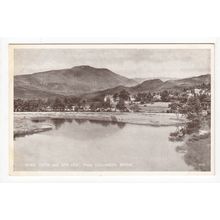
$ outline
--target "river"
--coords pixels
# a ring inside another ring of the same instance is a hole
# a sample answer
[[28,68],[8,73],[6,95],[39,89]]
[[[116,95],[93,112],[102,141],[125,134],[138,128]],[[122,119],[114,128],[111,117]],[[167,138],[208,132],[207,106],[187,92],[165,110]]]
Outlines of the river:
[[176,151],[177,146],[181,143],[178,143],[169,141],[169,134],[177,129],[175,126],[159,126],[139,125],[123,123],[119,123],[71,119],[50,119],[54,125],[54,129],[47,131],[30,135],[15,138],[14,143],[14,170],[17,171],[193,171],[192,167],[187,165],[184,160],[183,154]]

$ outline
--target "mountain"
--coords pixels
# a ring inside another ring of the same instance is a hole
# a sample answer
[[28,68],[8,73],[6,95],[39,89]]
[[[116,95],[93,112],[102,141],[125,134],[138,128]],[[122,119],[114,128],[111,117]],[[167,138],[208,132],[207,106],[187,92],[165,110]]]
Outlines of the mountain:
[[80,95],[85,93],[89,93],[97,91],[115,87],[120,85],[127,86],[132,86],[137,84],[134,80],[124,77],[104,68],[96,68],[89,66],[83,65],[85,66],[77,66],[70,69],[54,70],[25,75],[16,75],[14,78],[14,92],[15,98],[44,98],[53,96],[72,95]]
[[134,94],[146,92],[151,91],[149,92],[155,91],[161,86],[163,85],[163,81],[162,81],[159,79],[155,79],[151,80],[147,80],[143,82],[142,83],[135,86],[130,87],[124,86],[119,86],[101,91],[94,92],[94,93],[85,94],[84,93],[83,98],[89,99],[93,99],[93,98],[101,96],[101,97],[107,94],[112,95],[116,93],[120,93],[123,90],[125,90],[131,94]]
[[180,91],[184,88],[187,88],[199,85],[203,83],[210,83],[211,79],[211,75],[210,74],[187,78],[172,80],[168,80],[164,82],[160,79],[154,79],[146,80],[138,85],[134,79],[130,79],[117,74],[105,68],[97,68],[83,65],[85,66],[78,66],[68,69],[54,70],[26,75],[18,75],[14,77],[14,98],[33,99],[46,98],[51,97],[74,96],[78,96],[88,98],[93,98],[101,95],[118,93],[124,89],[130,93],[135,94],[139,92],[153,92],[167,90],[173,90]]
[[210,83],[211,79],[211,74],[206,74],[208,75],[204,75],[193,77],[175,80],[169,80],[165,82],[161,81],[163,80],[157,79],[147,80],[135,86],[130,87],[122,86],[118,86],[114,88],[108,89],[102,91],[98,91],[93,93],[87,94],[84,95],[83,98],[92,99],[98,97],[102,97],[107,94],[111,95],[116,93],[120,93],[123,89],[127,91],[131,94],[135,94],[143,92],[157,92],[165,90],[171,90],[180,91],[184,89],[182,88],[187,88],[197,86],[202,84],[205,83],[205,84]]
[[142,83],[135,86],[130,87],[126,86],[118,86],[110,89],[106,89],[101,91],[98,91],[93,93],[89,93],[82,95],[82,98],[87,99],[102,99],[102,97],[103,97],[108,94],[108,95],[112,95],[116,93],[120,93],[123,90],[125,90],[131,94],[137,94],[138,92],[142,92],[153,91],[157,89],[157,88],[163,84],[163,82],[159,79],[155,79],[151,80],[147,80]]
[[164,82],[170,80],[177,80],[177,78],[167,77],[151,77],[147,78],[133,78],[134,82],[135,81],[139,84],[147,80],[159,79]]
[[202,75],[194,77],[187,78],[175,80],[169,80],[163,83],[158,89],[161,90],[172,90],[177,89],[175,90],[180,90],[184,88],[192,87],[200,85],[203,83],[207,84],[211,82],[211,75],[209,74],[205,74],[207,75]]
[[139,84],[145,81],[151,79],[149,78],[133,78],[133,80],[137,82]]
[[28,99],[40,99],[38,98],[44,99],[50,97],[50,98],[63,97],[63,95],[58,94],[50,92],[44,91],[42,91],[39,89],[32,88],[28,86],[29,87],[20,86],[16,86],[18,87],[14,88],[15,98]]
[[153,91],[157,89],[159,87],[163,85],[163,81],[159,79],[154,79],[150,80],[147,80],[143,82],[142,83],[137,85],[131,88],[133,89],[130,89],[134,92],[138,92]]

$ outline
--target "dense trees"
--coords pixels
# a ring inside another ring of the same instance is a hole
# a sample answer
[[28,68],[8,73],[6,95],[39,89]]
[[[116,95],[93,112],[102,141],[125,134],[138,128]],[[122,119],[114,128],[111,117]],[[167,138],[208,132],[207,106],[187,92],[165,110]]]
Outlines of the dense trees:
[[136,101],[143,103],[149,103],[153,101],[153,95],[149,92],[145,93],[138,93],[135,98]]
[[166,102],[170,101],[169,96],[169,92],[167,90],[163,90],[165,91],[162,91],[160,95],[161,95],[161,101]]
[[122,111],[124,111],[126,109],[125,102],[123,98],[120,98],[120,99],[117,105],[116,104],[116,108]]
[[56,98],[52,105],[52,108],[56,111],[64,111],[65,107],[64,103],[61,99],[57,98]]
[[113,96],[114,101],[115,101],[119,98],[119,94],[117,93],[116,92]]
[[[193,94],[195,95],[189,97],[186,99],[175,100],[175,102],[172,102],[169,106],[172,112],[174,112],[178,115],[181,114],[185,116],[188,119],[186,123],[181,129],[177,129],[177,131],[170,134],[170,140],[176,141],[183,140],[184,136],[187,135],[198,132],[204,122],[210,120],[210,114],[207,110],[211,108],[210,94],[198,94],[200,95]],[[204,112],[205,110],[205,114],[203,114]],[[185,102],[183,101],[186,100]]]
[[44,107],[45,105],[46,107],[46,102],[42,100],[38,99],[40,100],[29,100],[15,99],[14,102],[14,111],[43,111]]
[[111,105],[110,98],[106,98],[108,99],[104,102],[101,102],[101,108],[107,109],[113,107]]
[[[176,147],[176,152],[184,153],[183,157],[186,163],[187,164],[194,167],[195,170],[204,171],[210,171],[210,152],[211,134],[210,130],[211,118],[210,116],[211,102],[210,90],[209,90],[205,84],[200,86],[205,89],[197,93],[193,93],[187,98],[184,92],[184,99],[182,95],[180,99],[170,104],[170,108],[174,111],[181,113],[188,119],[186,123],[177,128],[176,132],[171,132],[169,139],[172,141],[183,141],[181,145]],[[203,130],[202,134],[200,131]]]
[[130,99],[130,95],[129,92],[125,91],[127,90],[122,90],[119,94],[119,98],[124,100],[127,101]]
[[31,100],[15,99],[14,102],[14,111],[24,111],[22,112],[28,111],[32,112],[41,111],[49,111],[47,110],[52,109],[55,111],[64,111],[66,107],[71,109],[73,105],[77,105],[80,101],[80,99],[75,97],[70,97],[60,98],[56,97],[58,98],[41,99],[35,100]]
[[178,113],[180,113],[184,115],[189,119],[199,116],[202,112],[204,110],[206,110],[211,107],[210,106],[211,103],[210,98],[209,96],[203,94],[203,95],[196,96],[192,96],[185,100],[187,101],[183,102],[183,99],[177,100],[173,102],[169,105],[169,107],[171,110],[171,112]]
[[78,111],[85,111],[83,110],[95,111],[99,109],[105,111],[109,111],[118,109],[121,111],[126,111],[128,108],[132,111],[138,111],[137,105],[144,104],[152,103],[158,101],[167,102],[171,102],[168,112],[172,112],[191,115],[193,116],[196,112],[200,112],[204,110],[210,111],[211,100],[210,91],[210,84],[202,84],[196,87],[197,91],[196,93],[194,88],[185,88],[181,91],[177,90],[171,91],[167,90],[154,92],[142,92],[131,94],[124,89],[121,91],[112,95],[102,94],[86,100],[81,97],[67,96],[69,97],[60,97],[44,99],[32,100],[14,99],[14,111]]

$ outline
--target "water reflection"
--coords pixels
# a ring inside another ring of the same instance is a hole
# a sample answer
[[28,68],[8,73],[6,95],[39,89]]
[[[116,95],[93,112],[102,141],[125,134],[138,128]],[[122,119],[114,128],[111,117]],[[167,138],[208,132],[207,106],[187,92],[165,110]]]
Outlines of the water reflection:
[[40,117],[42,118],[35,117],[37,118],[31,118],[31,121],[35,123],[37,123],[44,122],[48,120],[48,118]]
[[[75,122],[79,125],[84,124],[89,121],[90,123],[94,124],[98,124],[102,126],[107,127],[111,125],[116,125],[120,128],[124,128],[126,124],[126,123],[116,121],[112,119],[112,121],[103,121],[97,120],[79,119],[74,119]],[[59,129],[65,122],[72,123],[73,121],[73,119],[69,118],[66,119],[62,118],[50,118],[52,119],[46,118],[32,118],[31,121],[35,123],[48,122],[52,122],[56,129]]]
[[115,125],[119,127],[117,128],[121,128],[121,129],[125,127],[126,124],[122,122],[110,122],[112,121],[108,122],[110,121],[104,121],[94,120],[90,120],[88,121],[92,124],[96,124],[101,125],[105,127],[112,126],[110,125]]
[[[23,171],[26,170],[66,170],[91,170],[120,171],[124,170],[131,171],[181,171],[192,170],[192,167],[187,165],[182,156],[175,151],[176,144],[168,140],[169,133],[175,130],[174,126],[163,127],[144,126],[132,124],[126,124],[118,122],[108,122],[88,120],[81,120],[49,119],[44,123],[54,124],[55,129],[46,132],[38,133],[21,138],[17,138],[15,142],[15,169]],[[57,163],[61,164],[66,163],[70,164],[74,163],[78,163],[80,167],[26,167],[25,164],[30,162],[35,164],[47,162],[52,164]],[[94,165],[114,163],[116,167],[84,167],[85,162]],[[35,125],[39,126],[39,123]]]
[[118,122],[117,125],[118,127],[122,129],[123,128],[124,128],[126,124],[122,122]]
[[[144,159],[148,158],[148,153],[145,154],[146,146],[149,148],[155,145],[157,148],[150,150],[150,155],[154,150],[159,149],[155,157],[156,157],[168,146],[175,146],[172,149],[176,154],[181,155],[182,160],[186,166],[187,165],[197,171],[210,171],[211,153],[210,121],[211,120],[195,120],[187,122],[184,126],[173,127],[168,132],[166,128],[158,127],[156,128],[144,126],[131,125],[115,121],[104,121],[80,119],[68,119],[56,118],[52,119],[44,118],[42,119],[34,118],[30,120],[36,124],[37,132],[34,130],[30,132],[18,133],[14,136],[14,141],[18,137],[22,137],[27,135],[27,139],[31,138],[32,134],[39,132],[40,125],[53,123],[55,129],[52,131],[42,130],[42,132],[50,139],[44,142],[49,144],[49,143],[55,136],[63,138],[59,141],[65,143],[71,143],[75,141],[78,146],[88,146],[89,149],[95,146],[98,151],[99,151],[109,144],[112,150],[117,145],[119,150],[122,143],[126,141],[126,146],[130,146],[132,144],[138,147],[131,151],[131,156],[134,152],[139,151],[139,147],[141,145],[142,151],[138,156],[143,155]],[[201,134],[200,129],[210,131]],[[168,135],[170,140],[166,142],[160,140],[167,140]],[[129,139],[129,134],[135,139]],[[124,156],[129,153],[125,150]],[[163,154],[167,154],[168,149]],[[164,157],[162,155],[159,161]],[[58,145],[56,149],[60,149]],[[168,154],[172,155],[172,151]],[[168,143],[173,141],[173,144]],[[55,145],[55,142],[50,146]],[[163,149],[160,148],[163,144]],[[113,157],[115,157],[114,153]]]
[[72,123],[73,119],[70,118],[65,120],[67,121],[65,122]]
[[[207,122],[196,119],[195,120],[189,121],[184,125],[180,126],[176,126],[176,130],[170,133],[169,140],[173,142],[179,142],[182,144],[175,148],[177,153],[184,154],[183,158],[186,164],[193,167],[197,171],[210,171],[210,148],[211,148],[210,144],[211,142],[210,137],[210,133],[202,136],[198,134],[202,124],[207,123],[207,127],[211,125]],[[103,138],[108,135],[109,137],[117,131],[116,126],[120,129],[124,128],[126,124],[121,122],[113,121],[114,122],[94,120],[78,119],[74,119],[75,123],[79,125],[86,125],[73,130],[69,129],[70,133],[67,132],[63,135],[67,136],[71,136],[79,140],[84,140],[84,135],[87,131],[89,124],[93,125],[98,125],[98,127],[93,127],[93,130],[90,131],[89,137],[93,139],[97,139]],[[73,124],[73,119],[63,119],[57,118],[55,119],[51,119],[57,130],[66,122]],[[106,131],[101,133],[100,126],[110,129],[104,130]]]
[[[88,139],[102,139],[106,137],[107,136],[109,137],[113,135],[118,132],[125,127],[125,123],[112,122],[106,121],[93,120],[81,119],[76,119],[72,120],[66,119],[52,119],[51,121],[55,126],[58,135],[62,134],[63,137],[67,138],[76,139],[74,140],[88,141]],[[102,128],[104,127],[105,129]],[[85,137],[86,134],[86,139]]]
[[86,123],[88,121],[85,119],[74,119],[75,122],[79,125]]
[[58,129],[65,123],[66,119],[58,118],[54,118],[52,119],[51,120],[53,124],[54,124],[56,129]]
[[13,140],[14,138],[14,142],[18,137],[24,137],[28,134],[22,133],[17,133],[12,136],[14,136]]

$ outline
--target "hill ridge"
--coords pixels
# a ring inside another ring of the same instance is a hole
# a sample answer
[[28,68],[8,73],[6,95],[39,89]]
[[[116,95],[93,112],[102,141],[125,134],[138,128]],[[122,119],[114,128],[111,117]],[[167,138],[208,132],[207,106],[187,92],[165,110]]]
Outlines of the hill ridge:
[[130,86],[138,84],[133,80],[115,73],[108,69],[104,68],[97,68],[86,65],[81,65],[70,68],[57,70],[51,70],[43,72],[31,73],[33,74],[18,75],[14,77],[14,91],[15,97],[21,97],[21,98],[26,96],[30,97],[29,94],[24,94],[24,89],[28,93],[29,89],[35,89],[35,91],[39,90],[39,93],[43,92],[54,93],[60,95],[78,95],[83,94],[89,92],[93,92],[106,89],[115,87],[119,85]]
[[168,80],[164,82],[158,78],[151,79],[138,83],[133,80],[113,72],[106,68],[98,68],[87,65],[79,65],[71,68],[52,70],[23,75],[18,75],[14,77],[14,90],[15,98],[26,98],[30,99],[43,98],[57,96],[91,96],[107,93],[119,92],[124,89],[131,93],[145,92],[150,91],[150,92],[166,90],[178,90],[204,83],[210,83],[212,75],[208,74],[173,80]]
[[163,82],[162,80],[158,79],[147,80],[135,86],[129,87],[123,86],[119,86],[112,88],[100,91],[97,91],[93,93],[88,94],[84,94],[84,97],[90,98],[106,94],[111,94],[118,93],[123,90],[125,90],[132,94],[135,94],[139,92],[153,92],[167,90],[182,90],[183,88],[187,88],[193,86],[200,85],[203,83],[210,83],[211,74],[206,74],[205,75],[201,75],[193,77],[184,78],[175,80],[170,80]]

